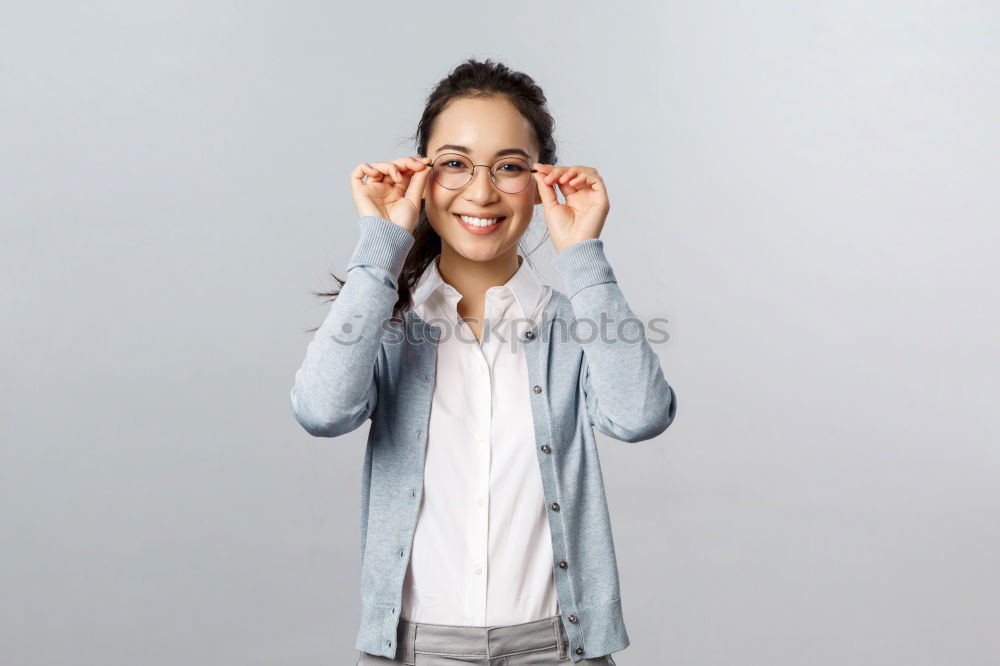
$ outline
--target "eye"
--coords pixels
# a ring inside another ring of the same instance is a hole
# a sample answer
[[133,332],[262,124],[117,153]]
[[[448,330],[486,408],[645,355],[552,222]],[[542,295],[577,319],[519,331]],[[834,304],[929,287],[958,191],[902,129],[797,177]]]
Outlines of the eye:
[[[524,168],[517,164],[513,163],[506,163],[501,166],[498,170],[503,170],[515,173],[519,172],[524,171]],[[510,169],[504,169],[504,167],[513,167]]]
[[462,168],[467,166],[461,161],[459,160],[448,160],[441,165],[446,166],[452,165],[456,168]]

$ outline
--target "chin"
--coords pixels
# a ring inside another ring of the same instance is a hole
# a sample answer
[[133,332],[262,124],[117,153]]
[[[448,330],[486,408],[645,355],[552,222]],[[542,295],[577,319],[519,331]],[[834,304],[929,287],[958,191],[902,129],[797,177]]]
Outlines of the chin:
[[452,245],[456,252],[471,261],[484,262],[491,261],[501,254],[497,251],[497,246],[492,243],[487,243],[481,242],[479,243],[468,243]]

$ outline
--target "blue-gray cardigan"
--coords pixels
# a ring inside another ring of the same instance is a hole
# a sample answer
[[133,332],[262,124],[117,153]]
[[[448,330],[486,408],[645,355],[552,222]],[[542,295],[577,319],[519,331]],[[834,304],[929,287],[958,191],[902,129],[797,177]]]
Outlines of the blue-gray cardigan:
[[[630,644],[623,617],[612,532],[593,427],[614,438],[628,442],[648,440],[662,433],[674,419],[677,400],[645,335],[645,328],[630,310],[604,252],[602,238],[579,241],[557,255],[554,262],[568,289],[554,292],[540,320],[520,338],[526,354],[536,451],[552,541],[554,578],[572,660],[592,659],[625,649]],[[353,431],[371,418],[362,472],[361,495],[362,614],[355,649],[394,659],[403,584],[423,489],[424,456],[435,376],[438,329],[405,309],[402,323],[391,318],[403,263],[416,238],[384,217],[359,217],[361,236],[348,265],[344,285],[309,344],[290,395],[294,417],[312,436],[334,437]]]

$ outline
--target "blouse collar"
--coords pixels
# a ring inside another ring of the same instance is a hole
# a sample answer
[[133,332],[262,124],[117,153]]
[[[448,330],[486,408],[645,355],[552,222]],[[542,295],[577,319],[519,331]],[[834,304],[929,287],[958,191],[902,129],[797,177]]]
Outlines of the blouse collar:
[[[505,284],[491,287],[486,292],[487,306],[493,301],[503,308],[511,301],[515,302],[520,310],[520,317],[531,317],[544,294],[546,285],[542,282],[538,274],[522,256],[518,254],[519,268]],[[412,290],[412,309],[422,318],[426,319],[421,313],[423,307],[432,296],[439,292],[448,306],[446,310],[450,315],[453,311],[457,315],[457,305],[463,295],[443,280],[437,265],[442,255],[438,254],[428,265],[416,282]]]

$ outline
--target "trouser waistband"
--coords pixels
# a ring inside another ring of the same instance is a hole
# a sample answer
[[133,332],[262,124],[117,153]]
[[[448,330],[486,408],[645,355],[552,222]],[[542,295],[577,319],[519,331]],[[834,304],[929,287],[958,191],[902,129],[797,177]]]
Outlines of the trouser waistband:
[[414,666],[416,653],[458,657],[477,657],[483,659],[490,659],[555,648],[560,659],[565,656],[568,637],[560,615],[520,624],[485,627],[478,626],[449,625],[413,622],[406,618],[400,617],[397,634],[401,660],[408,666]]

